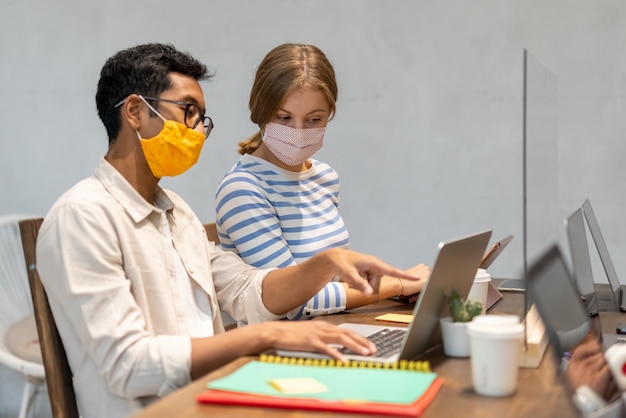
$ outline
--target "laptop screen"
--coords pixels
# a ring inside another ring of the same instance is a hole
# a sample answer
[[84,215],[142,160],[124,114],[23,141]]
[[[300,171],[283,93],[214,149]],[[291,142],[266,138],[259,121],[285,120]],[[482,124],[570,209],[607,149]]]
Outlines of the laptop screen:
[[591,205],[591,204],[588,198],[583,204],[583,211],[602,264],[606,274],[609,283],[616,297],[617,302],[621,304],[620,282],[611,259],[598,222]]
[[554,244],[530,267],[527,279],[527,286],[530,298],[536,304],[552,345],[555,349],[555,353],[559,358],[566,352],[570,351],[583,340],[592,328],[591,321],[581,302],[580,297],[571,280],[558,247]]
[[[617,388],[614,380],[609,376],[606,380],[598,377],[598,371],[602,366],[598,361],[606,363],[601,351],[600,338],[618,336],[614,334],[602,335],[599,315],[592,320],[587,316],[573,283],[569,276],[558,247],[553,244],[530,269],[527,281],[527,288],[537,307],[554,349],[554,355],[568,360],[568,369],[559,368],[563,373],[564,381],[572,392],[575,405],[581,410],[588,413],[606,407],[601,414],[584,414],[584,416],[620,416],[622,401],[607,405],[606,401],[615,399]],[[592,363],[584,360],[589,354],[594,357]],[[615,368],[611,367],[611,373],[614,377]],[[581,348],[583,355],[576,355]],[[605,348],[611,341],[606,341]],[[576,366],[571,365],[576,360]],[[558,365],[561,359],[557,358]]]
[[569,216],[566,221],[566,226],[570,248],[573,268],[573,274],[575,283],[580,293],[585,296],[595,293],[595,290],[587,240],[582,208],[579,208]]

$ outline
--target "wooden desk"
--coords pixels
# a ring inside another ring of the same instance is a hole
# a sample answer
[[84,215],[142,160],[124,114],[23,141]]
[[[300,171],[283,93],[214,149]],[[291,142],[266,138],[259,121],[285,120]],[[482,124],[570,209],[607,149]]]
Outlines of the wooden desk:
[[[538,369],[520,368],[519,373],[518,389],[515,395],[503,398],[492,398],[475,395],[472,386],[470,359],[456,359],[445,357],[440,346],[425,358],[431,361],[433,369],[445,382],[433,402],[423,415],[424,418],[461,416],[465,418],[506,417],[578,417],[577,412],[570,402],[568,394],[557,374],[553,355],[549,347]],[[288,417],[292,418],[313,417],[371,417],[372,415],[339,414],[327,413],[198,404],[195,399],[198,394],[206,390],[206,383],[230,373],[255,357],[249,357],[237,360],[193,382],[184,388],[150,406],[135,417],[138,418],[165,417],[223,417],[244,416],[249,418],[258,417]],[[386,312],[411,313],[412,306],[386,300],[373,305],[352,310],[349,312],[320,318],[335,323],[348,322],[379,323],[372,318]],[[504,299],[492,309],[494,313],[520,313],[523,309],[523,294],[507,292]],[[615,326],[614,319],[603,322],[603,327]]]

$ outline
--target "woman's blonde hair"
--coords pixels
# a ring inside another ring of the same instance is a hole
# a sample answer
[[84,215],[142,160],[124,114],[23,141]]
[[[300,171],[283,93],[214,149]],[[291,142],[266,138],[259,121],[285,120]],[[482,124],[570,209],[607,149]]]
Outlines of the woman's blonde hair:
[[[275,48],[268,53],[259,65],[251,91],[249,101],[250,117],[251,121],[260,127],[266,124],[275,116],[286,96],[304,87],[309,87],[321,91],[329,102],[331,118],[334,116],[338,90],[333,67],[323,52],[313,45],[285,43]],[[239,143],[239,154],[250,154],[257,150],[263,141],[259,130],[255,135]]]

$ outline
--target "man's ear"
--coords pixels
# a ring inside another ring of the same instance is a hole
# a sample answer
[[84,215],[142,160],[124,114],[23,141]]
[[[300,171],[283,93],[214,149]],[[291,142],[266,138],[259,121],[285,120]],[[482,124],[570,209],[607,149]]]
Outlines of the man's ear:
[[134,130],[138,130],[141,125],[141,104],[143,103],[139,96],[135,94],[132,94],[128,96],[121,109],[121,115],[122,123],[126,122]]

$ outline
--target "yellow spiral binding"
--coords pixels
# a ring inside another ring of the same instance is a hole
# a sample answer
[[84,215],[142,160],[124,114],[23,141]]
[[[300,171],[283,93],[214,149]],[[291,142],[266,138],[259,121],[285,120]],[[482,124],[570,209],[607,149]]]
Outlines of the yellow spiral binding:
[[343,367],[372,368],[402,370],[424,372],[431,372],[430,361],[416,361],[402,360],[390,363],[386,363],[374,361],[354,360],[350,360],[346,363],[332,359],[305,358],[287,357],[269,354],[260,354],[260,362],[310,366],[327,367]]

